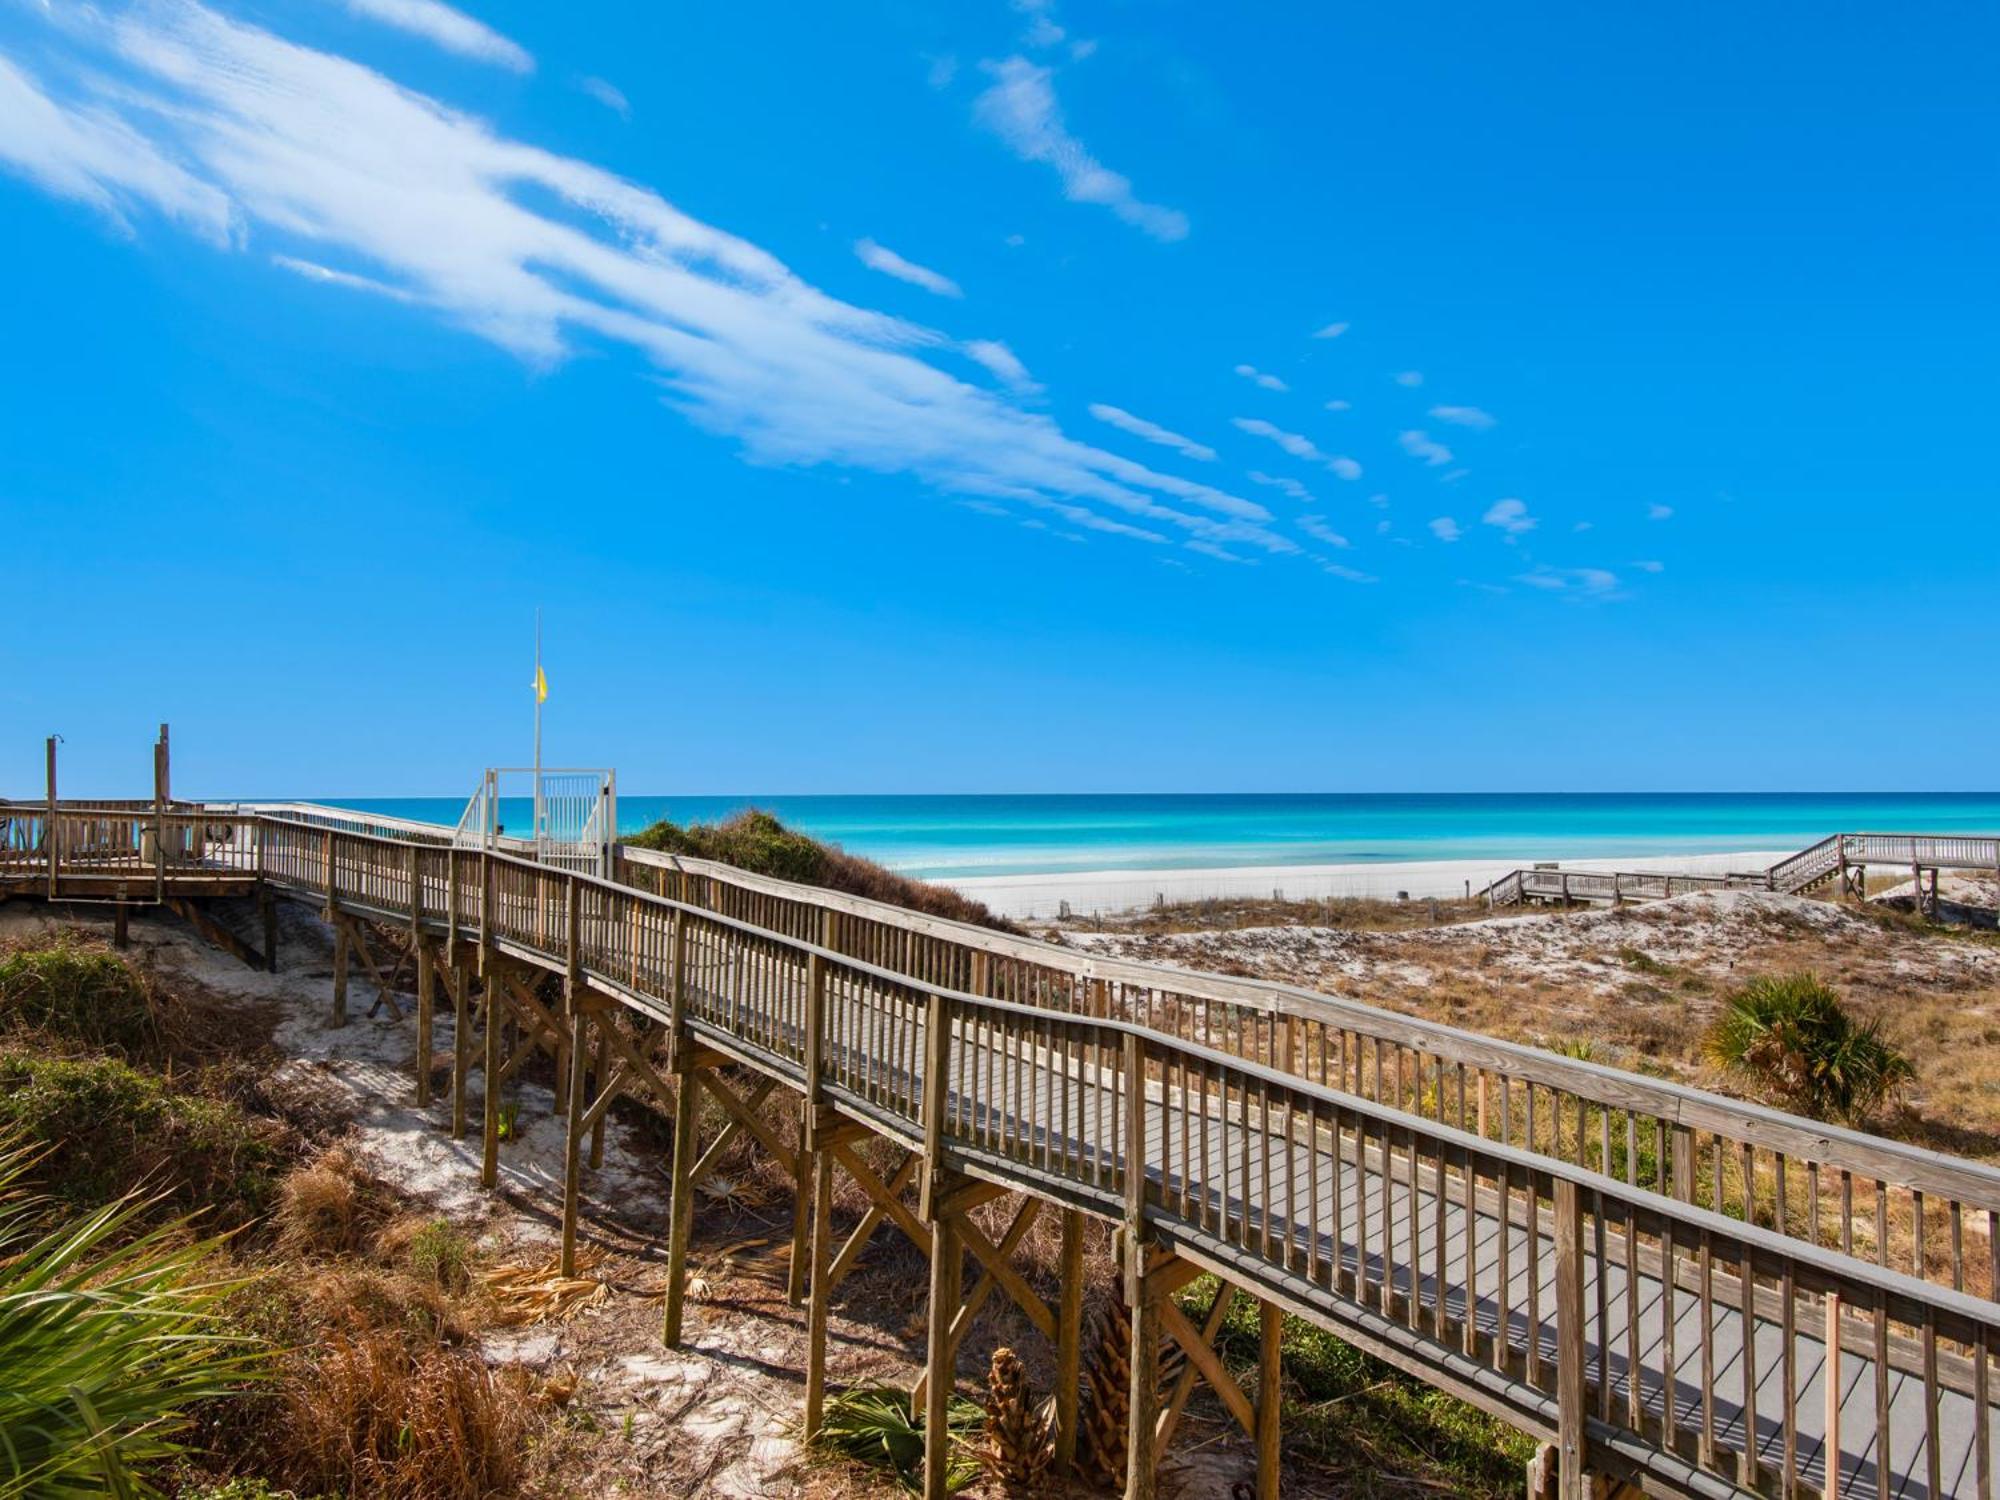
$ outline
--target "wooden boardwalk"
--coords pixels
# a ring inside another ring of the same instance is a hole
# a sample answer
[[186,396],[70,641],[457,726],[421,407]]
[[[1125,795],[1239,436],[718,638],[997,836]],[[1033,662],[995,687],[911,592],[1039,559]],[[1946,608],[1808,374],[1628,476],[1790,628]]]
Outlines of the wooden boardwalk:
[[1531,902],[1613,902],[1659,899],[1701,890],[1748,889],[1798,894],[1838,880],[1845,894],[1863,895],[1869,867],[1911,873],[1920,907],[1935,914],[1938,874],[1943,869],[1975,871],[2000,877],[2000,837],[1977,835],[1845,833],[1830,836],[1763,870],[1717,874],[1657,871],[1635,872],[1525,868],[1508,872],[1477,893],[1492,908]]
[[[892,1225],[931,1251],[931,1376],[950,1370],[957,1339],[985,1296],[1012,1296],[1057,1346],[1060,1443],[1074,1443],[1079,1286],[1048,1308],[966,1213],[1002,1194],[1063,1213],[1065,1256],[1079,1255],[1085,1215],[1115,1223],[1136,1338],[1128,1495],[1151,1493],[1153,1457],[1198,1375],[1258,1440],[1263,1493],[1276,1493],[1276,1364],[1267,1356],[1252,1394],[1221,1374],[1209,1338],[1168,1295],[1204,1269],[1275,1316],[1295,1312],[1554,1444],[1558,1491],[1581,1497],[1593,1477],[1671,1495],[1980,1496],[1995,1500],[1998,1173],[1978,1165],[1289,988],[1114,962],[700,864],[625,852],[611,881],[578,876],[505,853],[454,850],[446,831],[320,810],[45,809],[14,803],[0,851],[0,888],[64,899],[127,890],[248,889],[321,905],[336,922],[336,1011],[370,923],[413,937],[421,1054],[436,1003],[468,1016],[478,989],[483,1025],[459,1025],[452,1084],[458,1128],[465,1128],[470,1075],[503,1082],[535,1046],[553,1053],[570,1130],[568,1244],[591,1130],[621,1090],[650,1090],[676,1115],[667,1336],[678,1338],[691,1191],[718,1149],[697,1139],[694,1099],[705,1094],[797,1177],[793,1291],[809,1297],[808,1429],[819,1419],[828,1299],[873,1228]],[[835,1172],[859,1182],[875,1206],[849,1245],[833,1245],[829,1209]],[[1162,1336],[1188,1349],[1191,1370],[1161,1408],[1154,1366]],[[878,1176],[853,1147],[872,1134],[903,1148],[902,1167]],[[757,1109],[776,1089],[801,1101],[796,1135]],[[497,1087],[481,1084],[488,1177],[498,1154]],[[540,999],[532,975],[561,975],[563,1000]],[[923,1400],[936,1412],[949,1379],[928,1378]]]

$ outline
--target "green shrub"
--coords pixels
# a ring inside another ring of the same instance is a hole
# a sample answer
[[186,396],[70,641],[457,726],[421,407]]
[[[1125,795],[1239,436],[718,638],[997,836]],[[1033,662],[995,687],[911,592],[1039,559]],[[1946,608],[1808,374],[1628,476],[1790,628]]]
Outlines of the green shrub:
[[466,1235],[446,1219],[435,1219],[426,1224],[411,1237],[407,1251],[410,1270],[419,1278],[436,1284],[443,1290],[456,1295],[466,1291],[470,1281],[471,1247]]
[[768,812],[752,809],[739,812],[715,824],[678,825],[664,820],[624,840],[633,847],[724,863],[757,874],[833,890],[949,919],[1016,933],[1021,929],[990,912],[985,906],[944,887],[898,875],[878,863],[848,853],[789,828]]
[[264,1212],[271,1202],[281,1158],[276,1127],[254,1121],[234,1102],[178,1092],[164,1079],[113,1058],[59,1059],[23,1052],[0,1052],[0,1135],[55,1149],[40,1168],[47,1188],[62,1204],[88,1209],[142,1188],[183,1209],[208,1208],[214,1228],[233,1229]]
[[1914,1067],[1906,1056],[1881,1037],[1879,1021],[1857,1022],[1840,1003],[1836,993],[1814,974],[1759,977],[1735,993],[1707,1036],[1706,1049],[1713,1060],[1789,1107],[1817,1119],[1856,1122],[1866,1119],[1914,1078]]
[[233,1284],[206,1278],[204,1267],[213,1243],[185,1243],[180,1223],[138,1232],[147,1202],[128,1196],[46,1226],[48,1207],[22,1190],[30,1156],[18,1142],[0,1147],[0,1406],[0,1500],[58,1500],[99,1495],[158,1494],[147,1472],[178,1456],[196,1404],[229,1394],[263,1373],[261,1350],[229,1330],[218,1309]]
[[[923,1477],[924,1429],[913,1420],[909,1392],[888,1384],[865,1384],[849,1388],[827,1400],[816,1442],[832,1452],[889,1471],[905,1489],[917,1490]],[[971,1484],[981,1473],[981,1464],[968,1445],[985,1421],[981,1407],[961,1397],[951,1398],[948,1423],[951,1439],[946,1488],[953,1494]]]
[[64,934],[53,946],[15,949],[0,956],[0,1026],[35,1030],[95,1047],[115,1048],[133,1054],[159,1041],[152,994],[132,967],[111,951]]

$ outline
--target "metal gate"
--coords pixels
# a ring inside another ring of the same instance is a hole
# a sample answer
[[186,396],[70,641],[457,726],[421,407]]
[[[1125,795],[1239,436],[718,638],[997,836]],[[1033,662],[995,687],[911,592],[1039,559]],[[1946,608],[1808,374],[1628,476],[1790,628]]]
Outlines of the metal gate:
[[602,876],[610,875],[617,834],[615,770],[605,769],[488,768],[457,824],[455,840],[459,846],[523,852],[545,863]]

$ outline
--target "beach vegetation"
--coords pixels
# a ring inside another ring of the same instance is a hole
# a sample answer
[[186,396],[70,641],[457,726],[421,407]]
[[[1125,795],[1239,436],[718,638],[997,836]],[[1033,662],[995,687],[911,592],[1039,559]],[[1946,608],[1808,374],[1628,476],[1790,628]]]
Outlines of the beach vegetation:
[[628,846],[722,863],[757,874],[831,890],[944,918],[1014,933],[1021,930],[977,902],[944,887],[899,875],[874,861],[862,858],[788,827],[769,812],[749,808],[715,823],[677,824],[663,820],[624,840]]
[[[1367,1496],[1407,1493],[1414,1489],[1464,1496],[1519,1496],[1524,1468],[1534,1452],[1534,1442],[1508,1425],[1372,1357],[1306,1320],[1288,1314],[1283,1319],[1281,1341],[1281,1428],[1285,1447],[1332,1469],[1347,1494]],[[1257,1368],[1261,1322],[1254,1298],[1235,1297],[1217,1335],[1216,1348],[1226,1368],[1247,1378]],[[1174,1295],[1180,1306],[1198,1325],[1205,1320],[1218,1287],[1214,1276],[1202,1275]]]
[[1756,978],[1734,994],[1706,1037],[1709,1058],[1785,1106],[1816,1119],[1860,1123],[1913,1081],[1916,1071],[1907,1056],[1883,1037],[1879,1020],[1858,1021],[1841,1003],[1836,992],[1814,973],[1800,972]]
[[[823,1451],[885,1472],[904,1489],[915,1493],[923,1480],[924,1428],[913,1414],[909,1392],[891,1383],[865,1383],[828,1397],[815,1442]],[[983,1468],[975,1443],[987,1416],[978,1404],[954,1394],[948,1407],[948,1425],[951,1437],[946,1486],[953,1494],[968,1487],[980,1477]]]
[[128,963],[106,947],[66,933],[47,945],[18,947],[0,954],[0,1026],[11,1032],[41,1033],[65,1041],[134,1054],[158,1043],[157,1003],[152,988]]
[[82,1211],[65,1210],[32,1194],[27,1179],[50,1159],[15,1136],[0,1145],[0,1425],[0,1497],[29,1499],[158,1494],[150,1475],[181,1455],[200,1403],[227,1395],[264,1373],[265,1352],[230,1326],[222,1306],[236,1283],[211,1271],[214,1243],[190,1240],[182,1220],[144,1228],[153,1201],[128,1193]]

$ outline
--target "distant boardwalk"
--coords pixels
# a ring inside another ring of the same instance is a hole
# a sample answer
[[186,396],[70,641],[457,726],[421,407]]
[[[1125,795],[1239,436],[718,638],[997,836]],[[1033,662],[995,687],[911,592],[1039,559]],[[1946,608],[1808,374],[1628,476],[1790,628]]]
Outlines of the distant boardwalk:
[[[344,1019],[349,965],[374,966],[384,992],[414,986],[420,1059],[440,1000],[459,1015],[451,1085],[457,1130],[479,1106],[489,1184],[500,1153],[497,1086],[539,1048],[555,1058],[568,1134],[564,1238],[569,1253],[592,1131],[619,1093],[643,1089],[675,1114],[666,1338],[679,1339],[693,1189],[727,1139],[748,1133],[795,1177],[792,1294],[808,1302],[807,1430],[820,1420],[828,1303],[870,1233],[891,1224],[931,1254],[929,1432],[940,1435],[956,1344],[976,1305],[999,1291],[1055,1344],[1060,1446],[1076,1443],[1081,1277],[1048,1307],[967,1213],[999,1196],[1062,1214],[1067,1262],[1080,1268],[1084,1215],[1116,1225],[1135,1335],[1128,1495],[1151,1494],[1155,1458],[1196,1378],[1208,1379],[1257,1444],[1262,1495],[1277,1493],[1276,1314],[1297,1313],[1548,1442],[1554,1489],[1581,1497],[1594,1479],[1675,1495],[1996,1496],[2000,1172],[1958,1159],[1304,991],[1094,957],[712,865],[617,849],[608,879],[541,864],[514,847],[459,848],[450,829],[319,808],[203,807],[154,803],[0,803],[0,894],[56,901],[171,902],[250,961],[269,961],[272,901],[309,901],[335,924],[334,1019]],[[1168,1295],[1204,1270],[1265,1308],[1264,1365],[1250,1396],[1222,1373],[1211,1339]],[[848,1244],[834,1245],[830,1205],[837,1171],[856,1181],[875,1207]],[[266,915],[262,950],[203,904],[216,894],[253,895]],[[1189,1372],[1162,1401],[1156,1364],[1162,1337],[1187,1350]],[[756,1106],[778,1088],[800,1099],[800,1130],[779,1132]],[[373,956],[384,927],[408,936],[407,982]],[[902,1166],[879,1176],[856,1146],[875,1135],[901,1149]],[[722,1137],[698,1140],[699,1094],[721,1106]],[[933,1445],[926,1490],[943,1493],[942,1444]]]
[[1657,899],[1704,889],[1760,889],[1792,894],[1808,892],[1838,880],[1845,893],[1862,895],[1870,865],[1911,873],[1919,907],[1934,912],[1937,900],[1937,876],[1941,869],[1974,870],[2000,877],[2000,836],[1858,833],[1833,835],[1759,872],[1712,874],[1695,872],[1564,870],[1555,865],[1513,870],[1477,894],[1493,906],[1508,906],[1524,901],[1613,901]]

